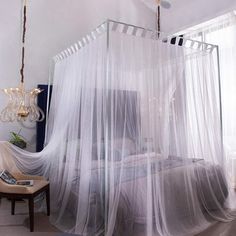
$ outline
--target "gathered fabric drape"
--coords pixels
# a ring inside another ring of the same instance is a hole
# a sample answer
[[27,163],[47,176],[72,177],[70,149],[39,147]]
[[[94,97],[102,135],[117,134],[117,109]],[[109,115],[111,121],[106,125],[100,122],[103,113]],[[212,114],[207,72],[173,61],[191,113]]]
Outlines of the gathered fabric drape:
[[206,24],[198,29],[198,33],[194,32],[189,35],[192,38],[205,41],[219,46],[219,55],[220,69],[222,93],[222,109],[224,140],[224,145],[227,161],[227,172],[229,173],[230,183],[232,187],[236,187],[236,164],[235,160],[236,156],[236,109],[235,111],[236,103],[236,59],[236,47],[235,43],[236,39],[236,17],[235,12],[233,12],[220,17],[219,17],[211,22],[210,24]]
[[[219,83],[215,58],[215,50],[204,51],[171,44],[167,41],[141,35],[129,34],[126,28],[126,32],[119,30],[110,30],[80,49],[79,51],[64,59],[56,62],[55,67],[52,98],[48,126],[48,144],[41,153],[31,154],[6,143],[1,143],[0,148],[7,150],[7,154],[1,151],[2,167],[10,169],[6,159],[13,156],[15,168],[28,173],[43,174],[49,178],[51,187],[52,213],[51,221],[62,230],[80,235],[132,236],[164,236],[193,235],[207,228],[213,220],[226,221],[232,220],[233,216],[227,209],[228,188],[225,177],[225,165],[222,142],[219,95]],[[123,24],[118,24],[117,29],[122,28]]]

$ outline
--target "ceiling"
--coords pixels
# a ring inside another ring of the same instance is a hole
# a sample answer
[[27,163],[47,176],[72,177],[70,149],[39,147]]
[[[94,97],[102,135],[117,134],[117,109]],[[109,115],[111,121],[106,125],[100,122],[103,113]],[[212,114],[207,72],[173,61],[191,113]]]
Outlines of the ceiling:
[[[171,8],[175,8],[175,9],[180,7],[183,6],[184,6],[190,2],[194,0],[163,0],[170,3],[171,4]],[[150,9],[154,11],[156,11],[156,9],[157,5],[156,0],[139,0]]]
[[[221,1],[213,0],[168,0],[171,4],[171,8],[167,9],[161,8],[161,30],[170,33],[175,33],[188,27],[190,27],[226,13],[236,9],[236,0],[225,0]],[[137,0],[142,2],[146,7],[156,11],[156,0]]]

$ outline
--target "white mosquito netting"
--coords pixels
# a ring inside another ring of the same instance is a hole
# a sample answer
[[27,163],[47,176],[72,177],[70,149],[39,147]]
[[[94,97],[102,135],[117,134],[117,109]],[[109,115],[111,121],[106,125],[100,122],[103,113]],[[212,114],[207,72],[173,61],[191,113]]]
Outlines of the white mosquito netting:
[[7,165],[6,156],[12,156],[16,164],[15,168],[28,173],[43,174],[49,178],[51,187],[52,222],[62,230],[80,235],[92,236],[96,235],[117,236],[172,236],[193,235],[205,229],[215,220],[228,221],[234,217],[227,211],[228,188],[225,177],[224,158],[222,147],[219,83],[214,46],[181,39],[172,40],[157,38],[158,34],[136,27],[108,21],[86,38],[56,58],[64,57],[55,63],[53,89],[48,126],[48,143],[41,153],[31,154],[5,143],[1,144],[2,165]]
[[236,186],[236,157],[236,109],[234,109],[236,102],[236,59],[236,44],[235,46],[236,38],[236,16],[235,11],[219,17],[211,21],[199,26],[197,30],[190,33],[186,36],[195,40],[200,40],[204,39],[205,41],[219,46],[219,53],[220,67],[222,87],[222,104],[223,126],[223,138],[227,161],[227,172],[229,173],[231,181],[230,185],[235,188]]

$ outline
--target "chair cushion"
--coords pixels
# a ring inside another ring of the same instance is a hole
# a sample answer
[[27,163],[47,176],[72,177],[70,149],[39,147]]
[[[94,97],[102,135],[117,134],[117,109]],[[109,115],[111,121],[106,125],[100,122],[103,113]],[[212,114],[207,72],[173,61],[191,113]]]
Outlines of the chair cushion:
[[5,194],[9,193],[16,194],[33,194],[44,187],[49,184],[49,182],[45,180],[34,180],[34,185],[32,186],[28,186],[12,185],[8,184],[1,180],[0,181],[0,193],[5,193]]

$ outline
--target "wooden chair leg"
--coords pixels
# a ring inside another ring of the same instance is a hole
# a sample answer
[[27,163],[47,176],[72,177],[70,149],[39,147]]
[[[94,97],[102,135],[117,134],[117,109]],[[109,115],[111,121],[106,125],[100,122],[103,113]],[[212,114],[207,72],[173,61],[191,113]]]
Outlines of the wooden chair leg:
[[11,199],[11,214],[14,215],[15,213],[15,199]]
[[46,191],[46,198],[47,212],[47,216],[50,216],[50,188],[48,184],[48,187]]
[[33,232],[34,230],[34,199],[33,197],[29,197],[28,203],[29,205],[29,212],[30,226],[30,232]]

